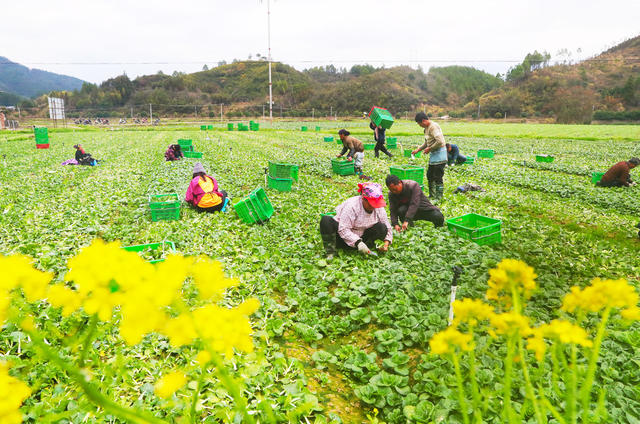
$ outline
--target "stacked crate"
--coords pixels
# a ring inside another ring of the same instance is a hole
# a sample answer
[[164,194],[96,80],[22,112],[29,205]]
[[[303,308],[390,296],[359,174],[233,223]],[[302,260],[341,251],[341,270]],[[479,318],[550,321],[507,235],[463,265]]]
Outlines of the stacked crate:
[[269,161],[268,176],[268,187],[280,191],[291,191],[293,182],[298,180],[299,166],[294,164],[284,163],[278,163]]

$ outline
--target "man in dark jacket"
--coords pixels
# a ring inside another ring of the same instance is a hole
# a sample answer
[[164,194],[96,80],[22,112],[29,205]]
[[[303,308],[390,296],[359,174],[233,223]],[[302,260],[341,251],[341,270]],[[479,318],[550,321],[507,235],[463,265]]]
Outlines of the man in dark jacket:
[[632,158],[628,161],[622,161],[615,164],[604,174],[602,178],[597,184],[598,186],[605,187],[618,187],[635,185],[630,178],[630,170],[636,167],[640,162],[640,158]]
[[465,163],[467,158],[464,155],[460,154],[459,148],[457,145],[453,144],[446,143],[447,152],[448,158],[448,165],[451,166],[456,165],[460,165]]
[[386,179],[386,184],[389,190],[389,205],[391,217],[391,223],[397,231],[402,231],[406,230],[408,226],[413,225],[413,221],[418,220],[425,220],[433,223],[435,227],[439,227],[443,226],[444,218],[439,208],[433,205],[424,194],[418,183],[412,180],[400,180],[398,176],[394,175],[388,175]]

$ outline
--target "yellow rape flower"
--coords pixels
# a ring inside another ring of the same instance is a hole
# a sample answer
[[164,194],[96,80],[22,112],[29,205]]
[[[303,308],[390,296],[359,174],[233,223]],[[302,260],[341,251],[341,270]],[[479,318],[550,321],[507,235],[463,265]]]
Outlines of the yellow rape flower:
[[494,312],[491,306],[479,300],[465,298],[461,300],[457,300],[453,302],[454,317],[453,324],[457,325],[457,324],[465,322],[472,326],[477,325],[478,321],[488,319]]
[[563,300],[562,310],[572,313],[578,309],[587,312],[598,312],[608,307],[617,308],[626,308],[627,312],[623,311],[625,315],[632,317],[635,315],[634,311],[637,306],[639,298],[638,294],[633,286],[628,283],[625,279],[611,280],[603,280],[599,278],[592,279],[591,285],[582,289],[575,286],[571,288],[571,292],[566,295]]
[[536,328],[532,329],[531,333],[532,337],[527,340],[527,349],[534,351],[537,360],[541,361],[546,350],[547,346],[544,340],[545,338],[557,340],[565,344],[574,344],[586,347],[592,347],[593,343],[589,338],[588,333],[582,328],[565,320],[553,320],[551,323],[542,325]]
[[488,332],[494,337],[498,335],[506,335],[508,336],[518,334],[522,337],[525,337],[531,334],[532,330],[529,326],[529,321],[528,317],[522,315],[514,312],[505,312],[507,313],[493,314],[490,318],[490,322],[493,329]]
[[187,383],[187,379],[183,372],[177,371],[173,372],[165,375],[155,383],[154,390],[157,395],[162,398],[167,398],[174,394],[174,393]]
[[468,334],[462,333],[452,326],[447,328],[447,329],[435,334],[429,342],[432,353],[441,355],[449,353],[453,353],[456,347],[460,348],[463,351],[469,351],[472,347],[471,343],[472,339],[472,336]]
[[75,291],[63,284],[53,284],[48,287],[47,299],[50,304],[55,307],[62,308],[62,315],[66,317],[70,315],[82,306],[82,297]]
[[208,351],[204,350],[202,351],[201,351],[197,354],[195,359],[197,363],[201,366],[205,366],[211,359],[211,355]]
[[8,292],[15,288],[22,287],[26,298],[30,303],[44,298],[48,284],[52,277],[52,273],[39,271],[32,266],[30,258],[22,255],[16,255],[4,256],[0,255],[0,268],[3,274],[0,280],[0,291]]
[[226,289],[237,285],[239,283],[236,280],[225,277],[221,264],[218,262],[213,262],[203,257],[199,257],[190,268],[189,272],[193,279],[198,290],[200,298],[204,300],[219,301],[223,296]]
[[503,259],[497,266],[489,271],[490,277],[488,282],[489,288],[486,293],[487,299],[498,301],[506,305],[510,306],[512,302],[511,298],[513,288],[524,299],[528,299],[536,288],[535,278],[537,277],[533,268],[520,260],[508,259]]
[[22,415],[19,410],[22,402],[30,396],[31,392],[28,386],[24,383],[8,374],[8,366],[0,362],[0,423],[7,424],[20,424],[22,421]]
[[532,337],[527,339],[527,349],[533,351],[537,360],[541,362],[544,357],[547,347],[545,340],[544,341],[543,331],[538,328],[532,329]]

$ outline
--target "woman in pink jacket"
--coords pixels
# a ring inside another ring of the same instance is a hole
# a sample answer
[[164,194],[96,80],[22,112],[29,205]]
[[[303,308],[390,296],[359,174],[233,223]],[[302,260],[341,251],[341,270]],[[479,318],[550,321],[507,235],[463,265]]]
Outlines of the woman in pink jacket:
[[211,212],[224,211],[229,201],[227,194],[224,190],[219,190],[217,181],[214,178],[207,175],[203,166],[199,161],[194,165],[193,176],[186,193],[185,201],[191,204],[199,211]]

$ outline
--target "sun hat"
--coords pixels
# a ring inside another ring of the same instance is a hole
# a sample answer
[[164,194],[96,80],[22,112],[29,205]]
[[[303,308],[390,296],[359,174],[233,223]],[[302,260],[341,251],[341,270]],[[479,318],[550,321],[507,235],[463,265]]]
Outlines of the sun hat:
[[376,183],[368,183],[364,184],[358,184],[358,191],[369,203],[373,208],[381,208],[386,206],[382,191],[382,187]]
[[206,174],[206,172],[203,165],[199,162],[196,162],[194,166],[193,173],[193,174],[202,173]]

